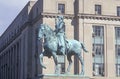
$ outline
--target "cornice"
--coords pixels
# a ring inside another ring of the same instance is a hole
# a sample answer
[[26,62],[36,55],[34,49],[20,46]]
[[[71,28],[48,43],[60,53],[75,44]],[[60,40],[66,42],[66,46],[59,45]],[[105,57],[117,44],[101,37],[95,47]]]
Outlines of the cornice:
[[[91,19],[102,20],[115,21],[120,21],[120,17],[116,16],[108,15],[104,15],[90,14],[78,14],[77,16],[78,18],[87,19]],[[54,18],[58,16],[59,15],[61,15],[65,17],[65,19],[73,19],[75,17],[74,14],[65,14],[51,13],[41,13],[42,16],[48,18]]]
[[93,19],[102,20],[115,21],[120,21],[120,17],[116,16],[106,15],[102,15],[90,14],[78,14],[78,17],[84,19]]
[[64,14],[52,13],[44,13],[46,12],[40,14],[44,17],[50,18],[54,18],[58,16],[59,15],[65,16],[63,17],[66,19],[73,19],[74,18],[74,14]]

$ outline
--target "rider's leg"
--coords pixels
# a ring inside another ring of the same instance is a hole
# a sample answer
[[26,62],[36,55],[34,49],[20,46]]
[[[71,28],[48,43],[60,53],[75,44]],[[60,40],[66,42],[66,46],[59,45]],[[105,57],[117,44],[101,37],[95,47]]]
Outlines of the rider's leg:
[[63,46],[61,46],[60,52],[64,55],[65,55],[65,47]]
[[65,54],[65,41],[63,36],[60,36],[60,44],[61,42],[60,47],[60,51],[64,56]]

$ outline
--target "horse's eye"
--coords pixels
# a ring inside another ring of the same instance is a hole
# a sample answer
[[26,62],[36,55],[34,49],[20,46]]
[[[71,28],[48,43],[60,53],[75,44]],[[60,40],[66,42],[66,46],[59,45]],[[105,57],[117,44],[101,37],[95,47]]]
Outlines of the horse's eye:
[[41,30],[44,30],[44,28],[41,28]]

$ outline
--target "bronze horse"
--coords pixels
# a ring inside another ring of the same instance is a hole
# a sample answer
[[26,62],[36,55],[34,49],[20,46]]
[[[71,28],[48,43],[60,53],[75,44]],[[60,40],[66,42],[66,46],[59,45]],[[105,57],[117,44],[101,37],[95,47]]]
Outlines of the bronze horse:
[[[53,57],[55,64],[56,67],[55,72],[57,75],[58,71],[58,64],[57,55],[59,54],[58,47],[58,42],[57,37],[54,31],[46,24],[41,24],[39,28],[38,38],[40,41],[43,37],[44,39],[44,50],[39,56],[40,60],[40,64],[43,68],[47,68],[44,66],[42,59],[43,61],[43,56],[45,56],[49,57],[53,56]],[[67,73],[71,71],[70,70],[72,62],[71,56],[74,55],[76,55],[80,61],[81,63],[81,71],[80,75],[84,75],[84,63],[81,55],[81,51],[82,49],[86,52],[88,52],[85,48],[84,44],[76,40],[67,40],[67,41],[66,45],[67,43],[66,51],[67,49],[66,53],[67,59],[69,63],[67,70]]]

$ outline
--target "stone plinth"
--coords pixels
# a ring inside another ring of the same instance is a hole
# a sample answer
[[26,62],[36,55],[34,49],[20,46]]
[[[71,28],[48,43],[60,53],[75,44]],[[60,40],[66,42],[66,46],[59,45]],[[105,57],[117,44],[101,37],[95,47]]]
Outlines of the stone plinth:
[[50,74],[47,74],[43,75],[39,75],[37,79],[91,79],[89,77],[76,75],[60,75]]

